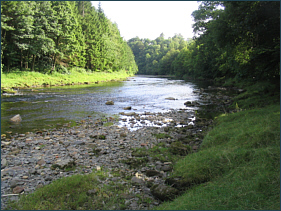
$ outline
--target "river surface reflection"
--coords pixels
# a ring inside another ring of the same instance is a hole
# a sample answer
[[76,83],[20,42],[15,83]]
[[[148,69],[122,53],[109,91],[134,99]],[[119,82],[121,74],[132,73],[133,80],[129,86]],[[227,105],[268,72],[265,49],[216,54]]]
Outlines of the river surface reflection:
[[[199,98],[198,92],[194,91],[200,88],[193,83],[180,80],[176,80],[169,78],[162,78],[150,76],[136,76],[130,78],[126,81],[120,82],[111,82],[89,85],[67,86],[21,90],[20,95],[10,96],[2,96],[1,101],[1,133],[8,131],[22,133],[39,129],[47,128],[71,122],[73,125],[76,120],[80,120],[91,116],[91,118],[99,118],[102,116],[109,116],[120,112],[124,112],[123,108],[131,106],[133,111],[137,113],[150,112],[165,112],[171,109],[177,109],[186,108],[183,102],[190,101],[197,101]],[[22,122],[18,125],[9,124],[9,119],[19,113],[22,118]],[[108,101],[113,101],[115,105],[104,105]],[[170,97],[177,99],[175,100],[166,100]]]

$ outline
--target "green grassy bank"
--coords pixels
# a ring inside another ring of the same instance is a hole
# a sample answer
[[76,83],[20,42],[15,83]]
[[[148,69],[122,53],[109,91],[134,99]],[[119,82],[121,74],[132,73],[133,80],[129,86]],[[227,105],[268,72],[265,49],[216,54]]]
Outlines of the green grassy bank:
[[24,88],[46,86],[57,86],[79,84],[86,84],[105,81],[117,80],[121,80],[131,76],[128,72],[124,71],[114,72],[109,73],[103,72],[88,72],[83,69],[75,69],[75,68],[63,74],[61,73],[55,72],[47,74],[37,72],[21,71],[15,71],[7,73],[1,73],[1,90],[8,89],[15,87]]
[[199,152],[185,157],[176,164],[173,176],[181,178],[181,185],[187,188],[184,194],[180,196],[172,202],[165,202],[156,209],[163,210],[256,210],[279,210],[280,206],[280,105],[272,105],[261,109],[253,109],[227,115],[223,115],[217,118],[215,127],[205,136],[203,143]]

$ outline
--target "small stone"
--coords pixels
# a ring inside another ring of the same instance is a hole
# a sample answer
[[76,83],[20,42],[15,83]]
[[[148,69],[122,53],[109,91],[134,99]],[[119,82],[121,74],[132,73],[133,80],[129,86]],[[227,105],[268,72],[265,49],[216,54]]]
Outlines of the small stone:
[[174,168],[173,167],[169,165],[165,165],[160,169],[165,172],[170,171]]
[[42,165],[46,164],[45,160],[44,159],[40,159],[37,163],[38,165]]
[[22,187],[18,186],[14,188],[13,191],[14,194],[18,194],[24,191],[24,188]]
[[7,165],[7,161],[4,157],[2,160],[1,158],[1,169],[5,168]]
[[145,182],[141,179],[135,176],[134,177],[133,176],[131,180],[133,184],[136,184],[143,185]]
[[161,175],[160,174],[160,172],[155,170],[147,170],[146,172],[146,176],[150,177],[155,176]]
[[22,179],[28,179],[30,177],[26,176],[22,176]]
[[52,178],[49,176],[48,175],[45,179],[45,181],[52,181]]
[[18,182],[20,181],[16,180],[12,180],[10,183],[10,188],[15,188],[16,187]]

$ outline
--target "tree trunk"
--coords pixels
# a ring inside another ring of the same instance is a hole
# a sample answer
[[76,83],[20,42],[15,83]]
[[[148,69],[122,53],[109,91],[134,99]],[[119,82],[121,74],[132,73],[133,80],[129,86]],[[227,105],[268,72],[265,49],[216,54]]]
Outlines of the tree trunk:
[[36,56],[33,54],[32,64],[31,69],[31,71],[34,71],[35,62]]

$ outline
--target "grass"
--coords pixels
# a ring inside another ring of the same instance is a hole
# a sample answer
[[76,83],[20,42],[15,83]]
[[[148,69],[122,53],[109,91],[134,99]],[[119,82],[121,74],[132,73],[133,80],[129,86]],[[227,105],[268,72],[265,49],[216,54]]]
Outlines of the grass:
[[233,114],[223,115],[217,118],[215,127],[205,137],[201,149],[198,153],[191,154],[178,161],[174,167],[174,172],[171,178],[181,178],[180,184],[185,187],[184,194],[180,196],[172,202],[166,202],[157,207],[157,210],[231,210],[280,210],[280,104],[238,112]]
[[98,181],[108,179],[108,172],[102,171],[96,171],[86,175],[75,175],[57,180],[50,184],[38,189],[32,194],[21,196],[19,202],[15,202],[11,203],[8,209],[25,210],[96,210],[105,210],[126,208],[124,198],[122,198],[122,194],[128,194],[129,189],[126,185],[119,183],[114,183],[102,184]]
[[56,72],[54,72],[51,74],[46,74],[37,72],[21,71],[15,71],[7,73],[1,73],[1,89],[8,89],[14,87],[25,88],[43,86],[59,86],[63,85],[82,84],[94,83],[98,82],[116,80],[121,80],[126,78],[132,76],[125,71],[113,72],[109,73],[103,72],[98,72],[76,71],[75,68],[64,74]]

